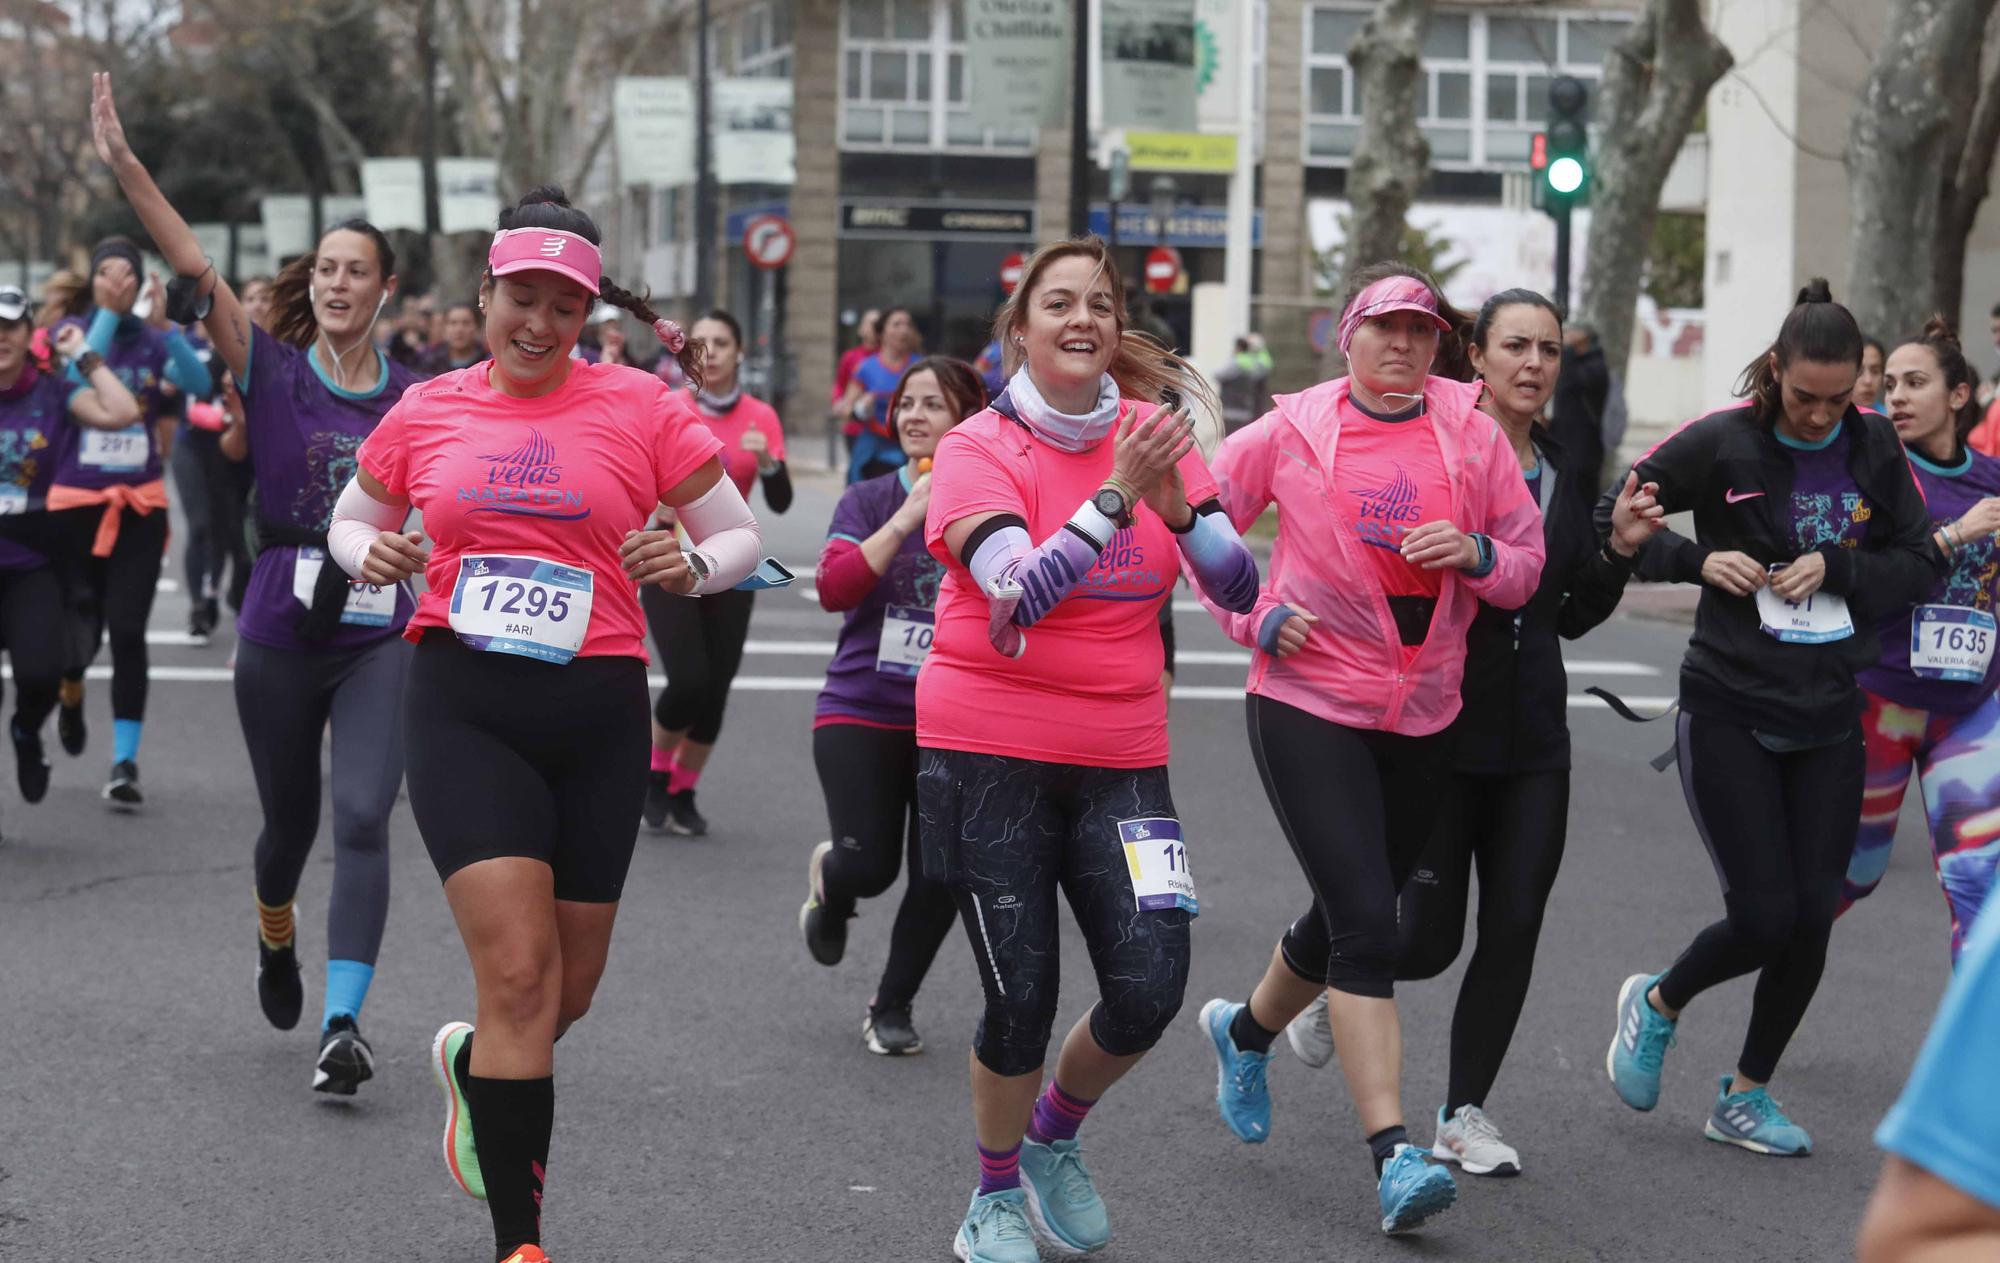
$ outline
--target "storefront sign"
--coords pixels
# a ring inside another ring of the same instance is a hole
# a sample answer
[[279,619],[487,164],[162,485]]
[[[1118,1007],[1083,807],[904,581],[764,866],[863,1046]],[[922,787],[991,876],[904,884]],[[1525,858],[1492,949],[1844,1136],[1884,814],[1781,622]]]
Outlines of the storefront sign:
[[982,205],[954,203],[869,203],[848,201],[841,204],[840,235],[860,237],[875,236],[958,237],[1032,241],[1035,235],[1035,214],[1032,206]]
[[[614,83],[614,142],[621,180],[627,187],[680,187],[695,182],[695,107],[693,87],[688,78],[678,77],[622,77]],[[792,117],[793,95],[790,79],[718,77],[711,82],[712,128],[715,177],[719,184],[789,184],[795,183],[795,142]]]
[[[1227,211],[1222,207],[1190,206],[1177,207],[1162,226],[1146,205],[1133,204],[1119,206],[1118,239],[1122,245],[1150,245],[1156,241],[1182,248],[1222,248],[1226,247]],[[1109,207],[1098,203],[1090,210],[1089,231],[1100,236],[1109,236],[1110,221]],[[1252,247],[1261,247],[1264,221],[1262,211],[1258,211],[1252,221]]]
[[1208,135],[1190,132],[1181,133],[1129,132],[1124,134],[1130,169],[1136,171],[1223,174],[1232,174],[1236,163],[1237,139],[1230,135]]
[[694,100],[692,86],[685,77],[621,77],[613,83],[614,149],[620,179],[625,186],[674,187],[691,182],[694,163]]
[[1066,0],[965,0],[966,66],[969,75],[968,102],[973,117],[982,127],[1003,129],[1057,125],[1067,99],[1068,37],[1072,5]]
[[[437,169],[441,232],[492,231],[498,218],[498,163],[491,158],[440,158]],[[361,167],[361,182],[369,221],[381,229],[426,230],[422,163],[418,157],[366,158]]]
[[1195,0],[1103,0],[1101,25],[1102,125],[1105,129],[1142,128],[1176,131],[1194,131],[1197,119]]

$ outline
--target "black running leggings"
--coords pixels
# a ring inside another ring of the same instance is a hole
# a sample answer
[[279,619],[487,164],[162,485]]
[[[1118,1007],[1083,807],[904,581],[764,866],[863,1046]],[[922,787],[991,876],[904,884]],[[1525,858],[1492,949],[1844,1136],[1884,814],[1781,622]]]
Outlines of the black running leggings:
[[1658,984],[1664,1003],[1678,1011],[1709,987],[1759,970],[1749,1026],[1736,1069],[1754,1082],[1768,1082],[1818,986],[1858,827],[1865,773],[1865,748],[1860,727],[1835,744],[1782,753],[1772,752],[1749,728],[1683,712],[1678,719],[1678,758],[1685,798],[1723,889],[1726,917],[1701,931]]
[[162,568],[168,529],[168,513],[157,509],[144,514],[122,510],[119,533],[109,557],[92,556],[92,548],[104,511],[99,505],[53,512],[62,547],[66,589],[64,679],[81,681],[108,629],[112,656],[112,712],[117,720],[144,720],[147,699],[149,658],[145,635]]
[[698,744],[713,745],[718,737],[732,682],[740,668],[754,604],[754,592],[731,590],[700,597],[676,596],[650,583],[641,588],[642,605],[667,682],[653,713],[658,724],[669,732],[682,733]]
[[829,916],[851,916],[856,900],[880,896],[892,886],[907,854],[907,882],[891,932],[888,958],[874,998],[877,1009],[908,1008],[958,914],[949,890],[923,875],[916,801],[917,746],[914,732],[838,722],[815,728],[813,739],[815,762],[827,804],[834,846],[822,863],[821,876]]
[[4,643],[12,668],[17,692],[15,720],[21,732],[37,733],[56,704],[63,659],[62,630],[62,588],[52,567],[43,566],[30,570],[0,573],[0,643]]
[[1284,962],[1298,976],[1354,995],[1391,998],[1398,957],[1397,898],[1426,844],[1450,779],[1449,738],[1444,734],[1417,737],[1344,726],[1253,693],[1246,698],[1250,747],[1279,823],[1311,886],[1315,903],[1289,927],[1280,944]]
[[232,563],[241,570],[249,565],[245,534],[241,528],[243,511],[215,432],[184,424],[173,446],[170,461],[178,502],[186,521],[188,537],[182,550],[190,602],[217,598],[226,567]]
[[1435,978],[1454,962],[1462,946],[1473,866],[1477,865],[1479,893],[1476,945],[1462,982],[1452,1023],[1447,1116],[1465,1104],[1483,1107],[1507,1052],[1529,988],[1544,911],[1564,854],[1570,773],[1563,769],[1511,775],[1460,774],[1417,869],[1403,888],[1400,901],[1398,981]]
[[[918,796],[926,873],[950,888],[970,940],[986,997],[973,1044],[980,1063],[999,1076],[1034,1073],[1044,1065],[1060,995],[1058,891],[1066,896],[1092,962],[1100,992],[1087,1028],[1100,1049],[1113,1056],[1134,1056],[1151,1049],[1177,1015],[1188,979],[1192,915],[1180,907],[1139,910],[1118,824],[1157,818],[1176,818],[1165,767],[1107,768],[1051,763],[954,750],[924,749],[919,753]],[[1192,843],[1199,869],[1199,839]]]

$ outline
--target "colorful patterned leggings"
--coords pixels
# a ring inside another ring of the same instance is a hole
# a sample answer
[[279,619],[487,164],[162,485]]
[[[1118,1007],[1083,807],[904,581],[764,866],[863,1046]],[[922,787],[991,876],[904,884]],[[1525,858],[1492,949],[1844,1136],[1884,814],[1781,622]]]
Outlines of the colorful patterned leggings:
[[1990,694],[1975,710],[1963,715],[1937,714],[1900,705],[1866,692],[1863,722],[1867,753],[1866,785],[1856,847],[1848,868],[1840,912],[1874,891],[1886,870],[1900,809],[1913,769],[1920,779],[1936,871],[1951,919],[1951,954],[1955,964],[1965,937],[1993,885],[2000,854],[2000,698]]

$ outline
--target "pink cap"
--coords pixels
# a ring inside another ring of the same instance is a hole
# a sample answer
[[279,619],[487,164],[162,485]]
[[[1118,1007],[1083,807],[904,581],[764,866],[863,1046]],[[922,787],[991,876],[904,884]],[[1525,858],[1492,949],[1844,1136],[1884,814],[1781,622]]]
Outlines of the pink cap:
[[1358,295],[1343,314],[1338,328],[1337,343],[1343,355],[1347,354],[1354,333],[1365,319],[1394,311],[1418,311],[1428,315],[1442,333],[1451,332],[1451,326],[1438,312],[1435,297],[1429,285],[1418,278],[1402,275],[1391,275],[1368,286]]
[[598,247],[577,234],[545,228],[520,228],[497,232],[489,251],[489,269],[495,278],[532,270],[553,272],[576,282],[594,296],[599,292],[602,274],[601,254]]

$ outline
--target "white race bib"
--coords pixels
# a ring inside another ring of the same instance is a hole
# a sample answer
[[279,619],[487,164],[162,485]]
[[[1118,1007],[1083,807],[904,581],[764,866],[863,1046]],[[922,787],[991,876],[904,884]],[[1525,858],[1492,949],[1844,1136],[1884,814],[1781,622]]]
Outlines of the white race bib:
[[1920,605],[1912,612],[1910,662],[1913,672],[1921,678],[1963,682],[1978,682],[1984,680],[1993,655],[1996,637],[1996,620],[1992,615],[1972,608],[1941,605]]
[[1118,822],[1119,833],[1132,881],[1136,908],[1141,911],[1182,908],[1194,916],[1199,912],[1194,882],[1189,868],[1180,821],[1169,817],[1151,817]]
[[519,655],[560,665],[572,660],[586,639],[593,595],[593,575],[591,571],[529,556],[478,554],[462,556],[449,610],[449,625],[464,643],[478,650]]
[[[393,584],[387,587],[351,580],[340,620],[342,624],[385,628],[392,622],[396,611],[397,589]],[[323,549],[302,546],[298,551],[295,565],[293,590],[294,598],[309,609],[312,605],[315,591],[326,558]]]
[[1814,593],[1801,602],[1792,602],[1775,594],[1768,585],[1756,591],[1756,601],[1763,631],[1785,643],[1818,644],[1844,639],[1854,635],[1853,621],[1844,598],[1824,592]]
[[83,429],[79,454],[79,464],[106,473],[128,473],[141,471],[148,465],[149,443],[145,424],[139,423],[120,430]]
[[907,677],[916,676],[932,645],[934,634],[934,616],[931,610],[909,607],[888,606],[886,610],[880,637],[876,670],[883,674]]

